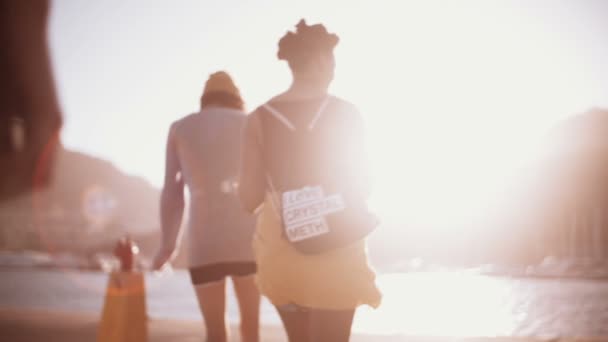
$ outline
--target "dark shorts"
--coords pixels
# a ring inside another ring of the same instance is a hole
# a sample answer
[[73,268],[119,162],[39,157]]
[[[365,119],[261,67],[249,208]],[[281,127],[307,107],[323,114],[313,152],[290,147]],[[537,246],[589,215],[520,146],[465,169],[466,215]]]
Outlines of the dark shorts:
[[229,276],[247,276],[256,274],[257,268],[255,262],[227,262],[225,263],[218,263],[195,267],[189,269],[191,281],[193,285],[200,285],[220,281]]

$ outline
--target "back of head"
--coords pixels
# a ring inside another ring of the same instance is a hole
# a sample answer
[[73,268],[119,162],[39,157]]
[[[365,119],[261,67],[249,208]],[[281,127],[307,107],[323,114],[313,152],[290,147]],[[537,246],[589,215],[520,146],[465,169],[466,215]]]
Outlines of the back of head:
[[283,60],[287,61],[292,71],[299,71],[306,68],[313,61],[320,56],[332,54],[335,47],[339,41],[339,37],[328,32],[324,25],[320,24],[311,25],[307,25],[303,18],[296,26],[296,32],[289,31],[279,40],[279,50],[277,54],[279,60]]
[[229,74],[223,71],[219,71],[210,75],[205,85],[200,101],[200,105],[201,109],[211,106],[223,107],[243,110],[244,104],[239,91]]

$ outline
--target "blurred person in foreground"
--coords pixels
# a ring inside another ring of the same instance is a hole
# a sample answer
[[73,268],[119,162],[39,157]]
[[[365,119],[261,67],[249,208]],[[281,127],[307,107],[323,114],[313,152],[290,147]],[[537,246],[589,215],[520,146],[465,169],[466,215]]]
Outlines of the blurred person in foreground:
[[184,186],[189,187],[190,205],[188,229],[189,265],[190,275],[206,325],[207,342],[222,342],[228,339],[226,316],[226,279],[231,277],[241,313],[240,329],[242,342],[255,342],[259,340],[259,312],[260,296],[254,281],[256,265],[253,259],[251,243],[254,226],[253,217],[241,209],[236,193],[236,189],[241,143],[241,133],[246,117],[243,111],[244,106],[239,91],[228,74],[224,72],[218,72],[211,75],[206,83],[200,102],[200,112],[189,115],[171,124],[167,142],[165,179],[161,197],[161,212],[162,238],[161,247],[154,261],[154,269],[161,269],[173,256],[177,249],[184,206]]
[[[290,88],[271,99],[248,116],[245,128],[242,162],[239,185],[239,195],[244,206],[250,211],[259,213],[254,240],[254,250],[258,267],[257,282],[260,290],[276,307],[291,342],[310,341],[327,341],[340,342],[349,340],[355,308],[364,304],[376,307],[380,304],[381,294],[375,284],[375,272],[369,267],[365,239],[360,239],[342,247],[319,253],[305,254],[295,247],[296,239],[291,240],[285,221],[285,192],[276,197],[276,192],[285,190],[284,185],[298,178],[302,180],[314,174],[349,184],[353,191],[366,198],[370,193],[364,144],[362,119],[355,105],[328,94],[328,88],[333,78],[335,64],[333,51],[338,42],[338,36],[328,33],[323,25],[308,25],[302,19],[294,32],[288,32],[279,42],[278,59],[287,61],[293,77]],[[318,141],[308,141],[307,135],[319,137]],[[307,165],[300,162],[305,159],[318,161]],[[338,162],[348,168],[334,168]],[[319,208],[310,208],[312,214]]]
[[41,0],[0,0],[0,201],[11,199],[28,191],[43,187],[48,184],[56,150],[58,145],[61,116],[54,83],[47,44],[47,24],[50,2]]

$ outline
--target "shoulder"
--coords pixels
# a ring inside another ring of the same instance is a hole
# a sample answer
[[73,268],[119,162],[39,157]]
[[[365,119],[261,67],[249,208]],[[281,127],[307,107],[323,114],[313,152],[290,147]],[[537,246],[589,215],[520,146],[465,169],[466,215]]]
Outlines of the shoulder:
[[254,109],[247,115],[248,119],[251,119],[252,117],[256,117],[258,116],[265,111],[265,106],[266,106],[274,100],[276,98],[272,98],[264,102],[258,106]]
[[330,111],[335,115],[337,115],[338,120],[348,126],[364,126],[363,118],[357,106],[350,102],[341,98],[334,96],[330,96]]
[[261,138],[261,117],[265,111],[263,104],[253,110],[245,116],[245,121],[243,129],[244,133],[246,139],[253,139],[257,140]]
[[337,96],[331,95],[330,94],[329,98],[332,103],[340,108],[347,110],[349,109],[353,111],[357,111],[358,110],[356,106],[352,103],[348,101]]
[[182,127],[187,127],[190,125],[199,118],[200,113],[196,112],[198,113],[192,113],[181,118],[173,122],[170,126],[170,130],[171,132],[175,132],[179,131]]
[[260,120],[260,116],[261,116],[263,112],[263,108],[264,107],[260,106],[249,113],[245,118],[245,126],[247,127],[251,126],[255,124]]
[[359,114],[359,109],[356,105],[349,101],[343,99],[337,96],[330,95],[329,99],[331,104],[338,110],[353,114]]
[[272,99],[270,100],[265,102],[257,107],[253,110],[247,115],[246,116],[246,126],[250,126],[257,123],[265,112],[268,110],[264,107],[273,100]]

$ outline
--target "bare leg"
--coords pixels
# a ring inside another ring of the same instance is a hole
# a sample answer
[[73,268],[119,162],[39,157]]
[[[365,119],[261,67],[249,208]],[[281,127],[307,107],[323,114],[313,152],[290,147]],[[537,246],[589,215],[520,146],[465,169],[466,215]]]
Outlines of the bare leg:
[[237,276],[233,276],[232,279],[240,311],[240,324],[241,342],[259,342],[259,320],[260,294],[254,280],[254,276],[247,276],[241,277]]
[[336,342],[348,342],[350,337],[351,329],[355,310],[321,310],[315,309],[310,312],[310,341],[319,342],[329,341]]
[[298,311],[286,310],[282,308],[277,307],[277,310],[280,316],[288,336],[289,342],[310,342],[310,337],[309,332],[310,328],[309,321],[309,311]]
[[206,327],[207,342],[227,342],[228,334],[228,329],[226,323],[226,285],[225,279],[221,281],[195,286],[195,290]]

